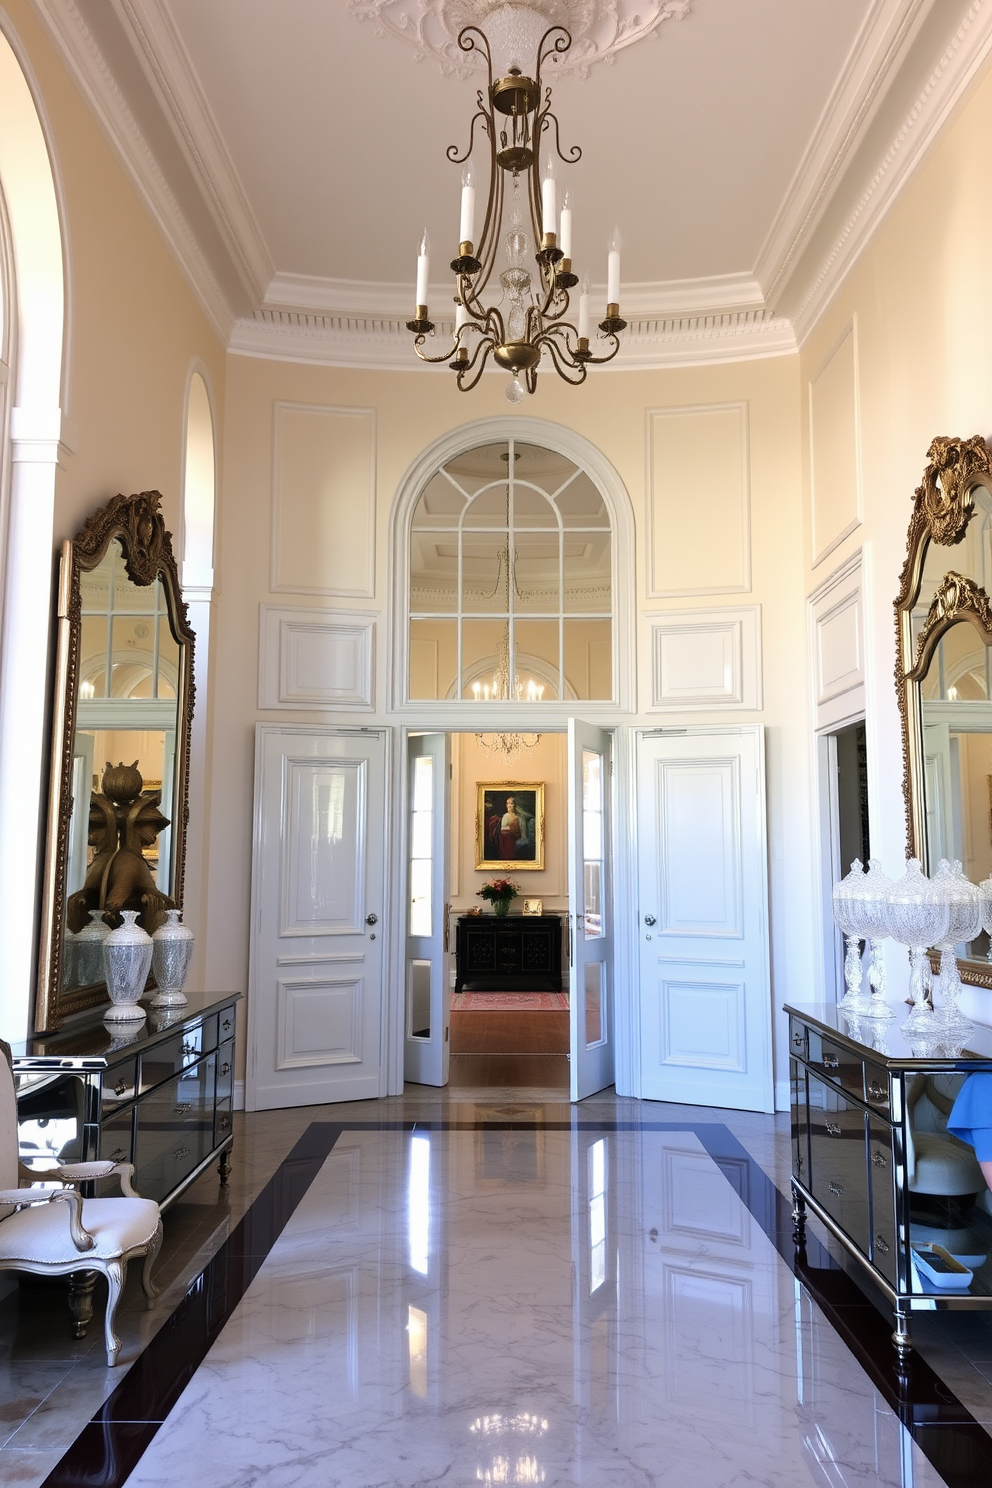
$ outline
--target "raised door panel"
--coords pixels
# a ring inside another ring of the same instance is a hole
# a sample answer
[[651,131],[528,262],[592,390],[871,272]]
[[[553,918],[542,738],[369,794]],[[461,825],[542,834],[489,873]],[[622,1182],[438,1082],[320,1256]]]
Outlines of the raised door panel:
[[285,760],[281,937],[351,935],[362,933],[366,872],[365,862],[368,772],[365,760]]
[[658,808],[657,831],[662,860],[673,870],[662,876],[660,902],[659,936],[699,935],[707,938],[738,939],[742,938],[742,863],[739,825],[740,809],[739,763],[738,759],[659,761],[656,797]]

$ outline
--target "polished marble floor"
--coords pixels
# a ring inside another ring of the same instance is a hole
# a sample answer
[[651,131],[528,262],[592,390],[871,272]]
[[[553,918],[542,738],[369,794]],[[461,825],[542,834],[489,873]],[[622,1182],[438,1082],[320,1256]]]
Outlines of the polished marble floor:
[[104,1368],[99,1331],[70,1346],[56,1296],[21,1288],[0,1305],[0,1336],[7,1376],[0,1482],[34,1484],[216,1485],[220,1488],[410,1488],[431,1484],[547,1484],[550,1488],[757,1485],[987,1485],[992,1464],[991,1320],[982,1314],[923,1320],[915,1378],[899,1384],[886,1351],[889,1323],[813,1240],[807,1271],[793,1267],[785,1191],[789,1141],[784,1119],[601,1098],[578,1106],[516,1090],[465,1099],[413,1089],[397,1100],[241,1117],[231,1193],[219,1198],[215,1177],[206,1174],[168,1215],[161,1304],[143,1314],[137,1286],[129,1287],[121,1367]]

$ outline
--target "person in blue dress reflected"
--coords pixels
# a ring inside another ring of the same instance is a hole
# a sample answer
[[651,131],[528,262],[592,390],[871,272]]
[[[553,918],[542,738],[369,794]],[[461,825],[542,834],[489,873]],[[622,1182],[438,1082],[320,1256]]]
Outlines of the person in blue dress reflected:
[[946,1128],[949,1133],[972,1146],[988,1187],[992,1191],[992,1072],[978,1071],[967,1076],[950,1112]]

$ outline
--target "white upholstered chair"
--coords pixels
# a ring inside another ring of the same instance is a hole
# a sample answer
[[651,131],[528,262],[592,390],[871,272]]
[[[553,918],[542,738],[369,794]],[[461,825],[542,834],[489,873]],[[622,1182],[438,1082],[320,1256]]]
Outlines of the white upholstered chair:
[[[77,1271],[95,1271],[105,1276],[109,1290],[104,1323],[108,1364],[115,1365],[121,1343],[113,1328],[129,1259],[144,1256],[142,1284],[150,1308],[158,1292],[151,1282],[151,1270],[162,1240],[162,1223],[158,1203],[137,1196],[131,1184],[133,1165],[106,1161],[60,1165],[40,1174],[19,1167],[16,1103],[9,1046],[0,1041],[0,1268],[59,1277]],[[73,1185],[114,1175],[119,1178],[123,1198],[83,1198]],[[69,1186],[31,1187],[40,1177]]]

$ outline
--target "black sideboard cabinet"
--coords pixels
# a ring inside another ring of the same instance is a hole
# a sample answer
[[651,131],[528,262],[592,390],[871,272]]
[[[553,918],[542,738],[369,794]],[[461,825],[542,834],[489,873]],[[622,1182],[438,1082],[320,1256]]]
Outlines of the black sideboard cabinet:
[[457,921],[456,940],[456,994],[466,990],[561,990],[562,966],[562,916],[552,914],[539,916],[509,915],[460,916]]

